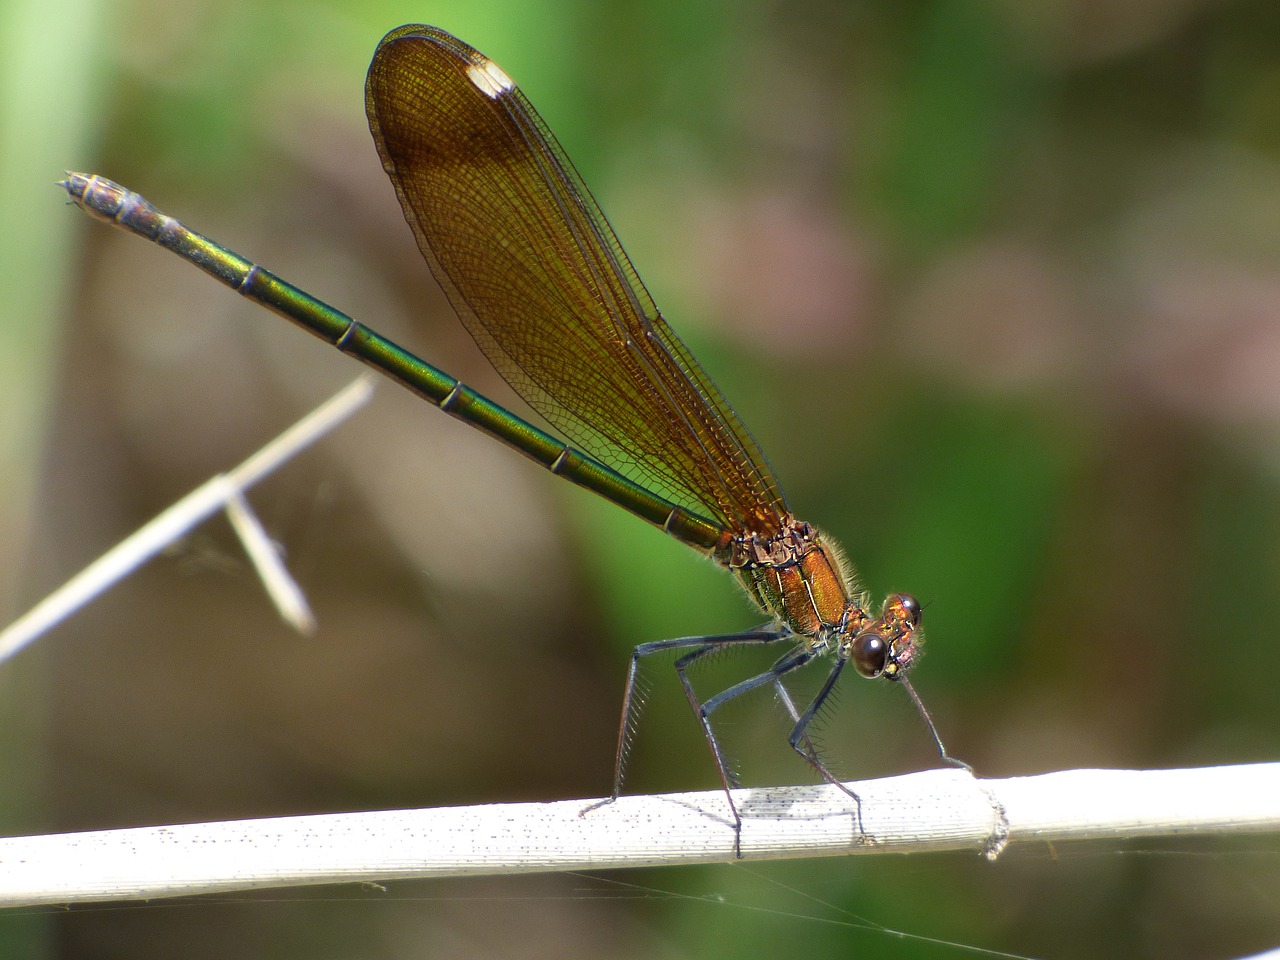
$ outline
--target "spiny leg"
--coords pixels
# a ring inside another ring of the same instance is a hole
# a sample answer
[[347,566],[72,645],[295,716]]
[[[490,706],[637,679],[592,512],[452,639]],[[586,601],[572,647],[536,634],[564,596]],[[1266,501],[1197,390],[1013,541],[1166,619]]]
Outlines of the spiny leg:
[[[793,724],[799,723],[801,716],[800,712],[786,687],[779,678],[775,678],[774,686],[779,699],[787,712]],[[816,746],[806,732],[799,737],[801,741],[814,757],[819,753]]]
[[941,759],[945,764],[965,770],[970,773],[974,773],[972,766],[966,762],[949,754],[946,749],[931,715],[907,678],[904,676],[895,681],[899,683],[904,687],[926,726],[938,749]]
[[782,658],[768,671],[740,682],[706,700],[699,701],[688,676],[688,668],[702,658],[724,648],[719,646],[706,645],[678,659],[674,665],[686,695],[704,731],[712,750],[722,782],[727,790],[740,786],[736,775],[730,770],[711,728],[709,717],[717,708],[730,700],[767,683],[807,662],[813,655],[801,647]]
[[[795,723],[789,739],[790,744],[825,780],[838,788],[854,801],[856,821],[859,833],[865,837],[861,814],[861,801],[857,794],[841,781],[826,767],[808,733],[808,729],[830,696],[847,661],[843,659],[837,659],[826,681],[803,715],[799,714],[788,692],[780,680],[775,685],[779,696]],[[904,687],[926,726],[944,763],[973,773],[972,767],[965,762],[948,754],[931,715],[904,674],[892,680]]]
[[802,715],[797,712],[794,703],[780,681],[776,685],[784,704],[795,723],[788,740],[790,746],[812,766],[824,780],[835,786],[851,798],[855,805],[855,823],[860,836],[865,837],[861,814],[861,801],[857,794],[836,777],[822,760],[808,733],[808,729],[834,689],[847,660],[838,658],[822,687]]
[[[734,820],[735,834],[735,855],[741,860],[741,817],[733,800],[731,790],[735,780],[728,768],[710,722],[710,715],[717,709],[733,699],[759,687],[778,682],[781,677],[810,662],[818,654],[806,646],[799,646],[778,660],[769,670],[735,684],[704,702],[699,701],[687,674],[687,667],[720,646],[710,645],[687,654],[674,664],[688,699],[702,727],[715,761]],[[790,634],[782,634],[775,639],[791,639]]]
[[[790,636],[786,629],[775,623],[769,623],[748,632],[718,636],[696,636],[655,641],[639,645],[633,651],[630,659],[618,732],[613,789],[610,796],[585,808],[583,814],[615,801],[620,795],[627,762],[643,697],[638,690],[639,664],[643,658],[656,653],[690,648],[705,648],[701,653],[696,649],[691,652],[701,655],[713,650],[735,645],[755,643],[764,644],[776,642]],[[695,712],[699,709],[695,701]]]

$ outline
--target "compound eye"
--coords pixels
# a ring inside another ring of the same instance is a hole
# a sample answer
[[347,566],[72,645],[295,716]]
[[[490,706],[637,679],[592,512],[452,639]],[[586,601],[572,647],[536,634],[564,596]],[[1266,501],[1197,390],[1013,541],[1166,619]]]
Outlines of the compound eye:
[[879,677],[884,671],[890,647],[882,638],[874,634],[862,634],[853,641],[851,658],[855,668],[860,675],[868,679]]
[[921,621],[922,614],[920,605],[918,601],[915,597],[908,594],[901,594],[899,597],[899,605],[905,618],[909,620],[913,627],[918,627]]

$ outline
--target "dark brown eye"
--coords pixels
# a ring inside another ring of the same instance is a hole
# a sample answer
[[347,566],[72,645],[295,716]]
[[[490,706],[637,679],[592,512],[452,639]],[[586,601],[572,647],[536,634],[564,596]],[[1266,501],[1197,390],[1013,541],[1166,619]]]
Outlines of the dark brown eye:
[[882,638],[874,634],[864,634],[857,637],[852,644],[851,658],[858,673],[865,678],[875,678],[883,674],[889,650],[888,646]]
[[913,627],[918,627],[921,620],[921,608],[919,603],[915,597],[907,594],[901,594],[899,597],[899,604],[904,615],[909,621]]

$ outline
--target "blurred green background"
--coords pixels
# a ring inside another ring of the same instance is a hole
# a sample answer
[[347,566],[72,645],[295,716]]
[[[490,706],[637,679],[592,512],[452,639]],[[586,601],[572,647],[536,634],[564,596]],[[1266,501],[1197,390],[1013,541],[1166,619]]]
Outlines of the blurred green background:
[[[0,530],[6,622],[173,500],[236,462],[358,373],[357,366],[150,246],[65,209],[53,183],[66,167],[103,173],[501,399],[508,396],[452,316],[416,252],[363,120],[363,74],[378,38],[402,22],[438,23],[492,56],[521,84],[579,166],[659,303],[762,442],[797,510],[844,544],[873,594],[909,589],[927,604],[928,655],[914,677],[953,752],[997,778],[1081,766],[1145,768],[1274,760],[1280,747],[1280,7],[1268,0],[821,2],[448,2],[9,0],[0,9],[3,83],[0,359]],[[607,790],[627,651],[644,640],[739,629],[758,620],[722,570],[388,386],[356,420],[255,490],[252,500],[311,598],[321,627],[305,640],[279,623],[224,521],[216,519],[0,670],[3,830],[9,834],[404,806],[598,796]],[[994,866],[968,854],[392,885],[388,893],[325,888],[245,899],[0,917],[0,954],[31,957],[667,957],[959,955],[928,938],[1035,956],[1235,957],[1276,945],[1280,922],[1278,845],[1264,838],[1012,849]],[[909,772],[937,761],[902,692],[850,678],[822,735],[834,769],[851,777]],[[716,775],[671,673],[658,663],[627,787],[633,791],[712,788]],[[725,711],[725,737],[749,784],[811,781],[786,744],[782,711],[763,695]],[[704,690],[756,667],[730,658],[706,673]]]

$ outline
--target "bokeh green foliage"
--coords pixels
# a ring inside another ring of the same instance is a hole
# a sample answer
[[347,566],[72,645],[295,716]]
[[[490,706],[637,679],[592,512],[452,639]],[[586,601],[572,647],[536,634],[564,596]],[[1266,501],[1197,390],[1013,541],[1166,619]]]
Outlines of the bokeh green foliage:
[[[845,544],[872,595],[910,589],[926,604],[927,654],[915,678],[953,751],[993,777],[1082,765],[1145,767],[1264,760],[1277,753],[1275,679],[1280,673],[1280,494],[1275,477],[1280,345],[1280,18],[1273,3],[620,3],[211,3],[103,3],[97,57],[105,81],[83,154],[54,164],[99,170],[484,388],[494,388],[424,278],[363,128],[362,71],[381,33],[416,18],[441,24],[496,58],[523,86],[581,169],[659,302],[762,443],[797,511]],[[267,485],[258,503],[318,604],[320,637],[300,643],[276,628],[248,573],[145,574],[52,652],[51,829],[311,810],[588,795],[606,791],[625,652],[645,639],[746,628],[757,617],[722,572],[616,510],[541,476],[514,457],[489,459],[460,429],[423,439],[413,403],[389,400],[350,429],[406,448],[377,462],[309,463]],[[252,922],[230,905],[181,913],[111,912],[56,921],[74,956],[173,955],[247,923],[276,956],[326,955],[413,956],[392,944],[416,925],[512,956],[653,955],[937,956],[937,946],[854,929],[853,913],[893,929],[1035,955],[1233,955],[1263,948],[1276,925],[1275,899],[1229,896],[1250,879],[1228,851],[1205,844],[1221,895],[1204,895],[1194,856],[1015,853],[995,867],[962,857],[645,872],[628,880],[682,896],[625,907],[588,902],[539,917],[483,899],[568,891],[578,882],[454,887],[470,906],[438,908],[438,886],[413,886],[424,902],[385,913],[257,906]],[[213,470],[225,468],[352,372],[291,331],[267,332],[185,267],[85,223],[48,464],[47,545],[37,578],[48,587]],[[933,763],[926,735],[902,699],[851,677],[822,733],[837,769],[851,776],[910,771]],[[657,664],[629,784],[635,790],[713,787],[711,763],[665,664]],[[810,776],[785,747],[782,714],[764,698],[735,708],[727,736],[756,784]],[[444,536],[453,515],[482,521],[514,498],[543,518],[509,535]],[[133,682],[168,690],[159,715],[116,715]],[[376,475],[429,450],[398,500],[386,497]],[[431,459],[466,472],[476,487],[442,488]],[[331,940],[298,933],[323,914],[336,926]],[[444,566],[459,550],[478,560],[455,579]],[[273,678],[231,691],[222,672]],[[740,674],[731,659],[708,671],[707,684]],[[213,553],[233,557],[235,546],[215,530]]]

